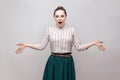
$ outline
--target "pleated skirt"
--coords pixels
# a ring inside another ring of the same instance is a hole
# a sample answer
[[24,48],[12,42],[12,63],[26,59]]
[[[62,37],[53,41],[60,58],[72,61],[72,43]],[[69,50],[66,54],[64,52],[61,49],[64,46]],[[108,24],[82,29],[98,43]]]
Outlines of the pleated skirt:
[[69,57],[63,57],[50,55],[47,61],[44,72],[43,76],[43,80],[76,80],[75,72],[74,61],[72,55]]

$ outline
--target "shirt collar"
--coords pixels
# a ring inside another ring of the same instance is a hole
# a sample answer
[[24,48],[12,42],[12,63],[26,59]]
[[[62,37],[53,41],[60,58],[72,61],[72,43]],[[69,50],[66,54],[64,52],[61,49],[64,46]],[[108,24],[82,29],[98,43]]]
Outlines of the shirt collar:
[[56,28],[61,29],[63,29],[67,27],[66,24],[61,28],[59,28],[56,24]]

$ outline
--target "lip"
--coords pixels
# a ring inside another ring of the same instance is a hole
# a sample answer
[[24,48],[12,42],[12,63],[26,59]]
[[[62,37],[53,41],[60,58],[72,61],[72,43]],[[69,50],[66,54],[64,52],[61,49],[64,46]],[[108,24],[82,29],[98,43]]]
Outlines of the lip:
[[62,22],[57,22],[60,24],[62,24]]

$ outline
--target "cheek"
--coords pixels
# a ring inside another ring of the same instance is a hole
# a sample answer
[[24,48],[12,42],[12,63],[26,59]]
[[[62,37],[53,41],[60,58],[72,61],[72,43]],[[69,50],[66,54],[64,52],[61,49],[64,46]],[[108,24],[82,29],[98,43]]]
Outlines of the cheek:
[[67,20],[65,19],[67,18],[63,18],[63,21]]
[[55,21],[57,21],[57,18],[54,18]]

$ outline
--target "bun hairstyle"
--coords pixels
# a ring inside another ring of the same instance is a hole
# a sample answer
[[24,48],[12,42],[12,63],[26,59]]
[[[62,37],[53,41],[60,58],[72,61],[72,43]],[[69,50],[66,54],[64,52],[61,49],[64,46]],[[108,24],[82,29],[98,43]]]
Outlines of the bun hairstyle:
[[63,10],[66,16],[67,16],[67,13],[64,7],[62,6],[58,6],[54,11],[53,17],[54,15],[55,17],[55,12],[59,10]]

